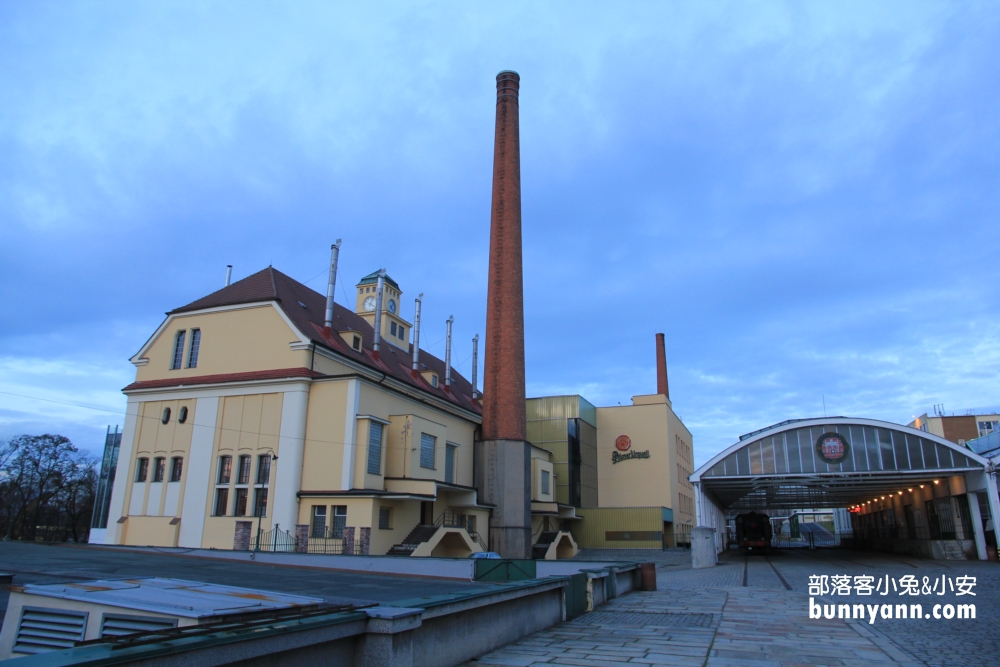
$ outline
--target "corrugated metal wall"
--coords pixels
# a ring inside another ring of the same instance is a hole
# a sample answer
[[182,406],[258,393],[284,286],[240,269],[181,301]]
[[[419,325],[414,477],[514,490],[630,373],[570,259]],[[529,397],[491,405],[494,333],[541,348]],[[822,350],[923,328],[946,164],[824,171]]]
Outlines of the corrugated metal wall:
[[[580,548],[619,548],[623,549],[648,548],[662,548],[662,534],[664,527],[662,507],[635,507],[633,508],[591,508],[581,509],[578,513],[584,517],[583,521],[573,522],[572,532]],[[668,535],[668,543],[672,542]]]

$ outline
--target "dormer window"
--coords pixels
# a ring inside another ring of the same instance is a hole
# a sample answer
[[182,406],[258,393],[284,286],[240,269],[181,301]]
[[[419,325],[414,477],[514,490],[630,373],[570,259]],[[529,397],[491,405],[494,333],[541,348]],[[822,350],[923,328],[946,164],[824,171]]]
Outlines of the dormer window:
[[438,386],[438,377],[436,374],[432,374],[431,377],[431,384],[434,388]]
[[361,337],[357,335],[353,336],[352,347],[357,351],[361,351]]

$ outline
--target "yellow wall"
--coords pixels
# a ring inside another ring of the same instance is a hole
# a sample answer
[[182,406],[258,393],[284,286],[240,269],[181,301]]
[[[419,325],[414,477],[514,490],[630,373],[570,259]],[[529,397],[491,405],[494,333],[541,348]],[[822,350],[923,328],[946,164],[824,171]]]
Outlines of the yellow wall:
[[347,408],[348,380],[325,382],[314,382],[310,388],[301,488],[305,490],[339,490],[341,486],[343,465],[343,454],[346,412]]
[[[647,507],[651,506],[674,507],[674,494],[676,471],[672,454],[672,438],[669,410],[665,403],[660,404],[598,408],[598,449],[599,507]],[[627,435],[631,440],[631,448],[625,453],[650,451],[650,458],[631,459],[612,464],[612,453],[616,451],[615,442],[620,435]]]
[[[272,452],[280,458],[279,439],[283,397],[282,392],[224,397],[220,399],[214,447],[206,507],[206,515],[202,546],[206,548],[232,549],[236,522],[251,520],[255,531],[258,524],[257,518],[253,516],[253,500],[259,455]],[[248,490],[247,515],[238,517],[233,515],[238,477],[238,464],[240,455],[250,455],[251,469]],[[232,456],[232,467],[226,516],[214,516],[216,489],[224,487],[217,485],[220,456]],[[262,530],[270,530],[275,498],[275,478],[278,462],[271,461],[267,511],[259,523]],[[293,527],[282,526],[283,531]]]
[[[292,350],[289,344],[300,339],[277,311],[275,306],[268,304],[256,307],[200,314],[175,316],[145,352],[146,365],[137,367],[136,380],[141,381],[157,379],[176,378],[309,366],[310,352]],[[170,370],[176,332],[181,329],[186,330],[183,369]],[[196,368],[187,368],[191,337],[191,331],[194,327],[201,330],[200,348]]]
[[[179,523],[171,525],[172,517],[152,516],[131,516],[125,521],[122,544],[146,546],[177,547]],[[231,535],[229,548],[233,547]]]
[[[641,533],[664,532],[661,507],[613,507],[611,508],[589,508],[580,511],[584,521],[571,521],[571,531],[580,548],[662,548],[662,541],[652,536],[645,536]],[[630,539],[607,539],[609,531],[611,537],[626,538]]]

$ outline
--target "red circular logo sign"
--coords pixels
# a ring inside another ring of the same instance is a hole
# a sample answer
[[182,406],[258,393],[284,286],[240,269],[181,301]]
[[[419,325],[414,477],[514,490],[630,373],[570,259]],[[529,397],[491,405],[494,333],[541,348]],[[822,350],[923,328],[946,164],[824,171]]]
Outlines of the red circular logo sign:
[[631,445],[631,439],[626,435],[620,435],[615,442],[615,447],[620,451],[625,451],[629,449]]

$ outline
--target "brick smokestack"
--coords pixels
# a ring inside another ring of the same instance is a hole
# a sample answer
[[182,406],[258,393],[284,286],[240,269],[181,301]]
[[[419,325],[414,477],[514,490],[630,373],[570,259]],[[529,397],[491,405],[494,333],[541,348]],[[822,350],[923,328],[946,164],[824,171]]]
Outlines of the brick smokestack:
[[657,382],[657,394],[665,395],[669,400],[669,392],[665,348],[665,338],[663,333],[656,333],[656,360]]
[[524,440],[526,436],[522,258],[519,129],[519,75],[511,71],[504,71],[497,75],[497,98],[488,285],[487,322],[485,339],[482,440]]

